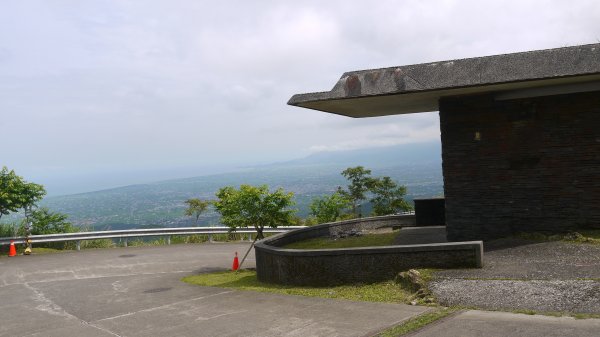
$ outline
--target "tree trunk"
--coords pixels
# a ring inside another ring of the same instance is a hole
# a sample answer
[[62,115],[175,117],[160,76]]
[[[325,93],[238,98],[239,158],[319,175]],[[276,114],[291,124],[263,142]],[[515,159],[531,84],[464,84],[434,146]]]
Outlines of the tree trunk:
[[261,227],[256,226],[257,235],[256,239],[259,240],[260,240],[264,239],[263,230],[263,228]]

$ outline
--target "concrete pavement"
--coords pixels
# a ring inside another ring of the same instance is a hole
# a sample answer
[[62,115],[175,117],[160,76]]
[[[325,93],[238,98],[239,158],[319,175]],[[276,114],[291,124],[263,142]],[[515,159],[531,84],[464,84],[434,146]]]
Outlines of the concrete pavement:
[[[234,251],[243,252],[249,245],[216,243],[212,244],[118,248],[0,259],[0,336],[228,336],[360,336],[369,335],[423,312],[427,309],[397,304],[366,303],[249,292],[189,285],[179,281],[183,276],[199,272],[223,269],[230,267]],[[253,267],[254,260],[251,254],[246,266]]]
[[430,325],[410,336],[419,337],[436,337],[440,336],[451,337],[505,337],[509,336],[530,337],[565,337],[569,336],[586,337],[598,337],[600,333],[600,319],[591,319],[579,320],[569,317],[556,317],[507,313],[503,312],[491,312],[474,310],[463,312],[457,315]]
[[[125,336],[368,336],[423,312],[428,308],[397,304],[367,303],[250,292],[190,285],[179,281],[185,275],[229,268],[235,251],[243,253],[249,244],[232,244],[216,243],[211,244],[118,248],[10,258],[0,257],[0,336],[88,336],[92,337]],[[467,311],[432,324],[411,335],[420,337],[437,336],[544,336],[599,336],[600,319],[576,320],[572,318],[523,315],[499,312]],[[249,268],[255,266],[252,253],[246,263]]]

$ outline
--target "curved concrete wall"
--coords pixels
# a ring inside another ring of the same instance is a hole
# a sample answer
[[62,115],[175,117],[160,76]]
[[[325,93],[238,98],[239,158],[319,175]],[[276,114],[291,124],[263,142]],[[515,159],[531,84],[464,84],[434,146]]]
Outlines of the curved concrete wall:
[[414,245],[329,249],[303,250],[280,248],[289,243],[319,237],[335,235],[340,232],[356,229],[361,230],[395,226],[414,226],[414,215],[390,216],[356,219],[348,221],[324,224],[288,232],[264,239],[255,245],[256,266],[258,279],[263,282],[285,284],[318,286],[376,282],[393,278],[398,272],[413,268],[472,268],[481,267],[482,263],[483,246],[481,241]]

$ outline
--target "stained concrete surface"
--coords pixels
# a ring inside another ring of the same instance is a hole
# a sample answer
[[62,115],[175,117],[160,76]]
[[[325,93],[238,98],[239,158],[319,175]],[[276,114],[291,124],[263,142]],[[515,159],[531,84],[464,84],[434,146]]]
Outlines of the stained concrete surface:
[[[0,258],[0,336],[175,336],[358,336],[369,335],[423,312],[428,308],[397,304],[367,303],[250,292],[190,285],[179,281],[184,276],[195,273],[229,268],[235,251],[243,253],[249,244],[217,244],[210,244],[120,248],[9,258]],[[252,252],[244,266],[254,267],[254,258]]]

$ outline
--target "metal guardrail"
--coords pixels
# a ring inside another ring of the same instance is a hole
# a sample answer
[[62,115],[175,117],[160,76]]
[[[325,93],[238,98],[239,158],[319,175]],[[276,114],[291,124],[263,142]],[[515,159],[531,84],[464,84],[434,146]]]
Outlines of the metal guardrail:
[[[194,235],[201,234],[208,235],[212,243],[212,234],[227,234],[231,233],[238,234],[248,234],[250,240],[250,235],[255,234],[256,230],[250,227],[244,228],[238,228],[234,231],[230,232],[228,227],[180,227],[176,228],[163,228],[141,229],[82,232],[54,234],[36,235],[30,236],[31,243],[65,242],[70,241],[76,241],[77,250],[79,250],[81,241],[87,240],[106,239],[112,239],[116,238],[123,239],[126,247],[128,238],[159,236],[167,236],[167,244],[170,244],[170,237],[176,235]],[[304,228],[307,226],[283,226],[276,228],[265,228],[262,233],[281,233],[296,229]],[[7,245],[12,241],[16,244],[22,244],[26,242],[26,237],[5,237],[0,239],[0,246]]]

